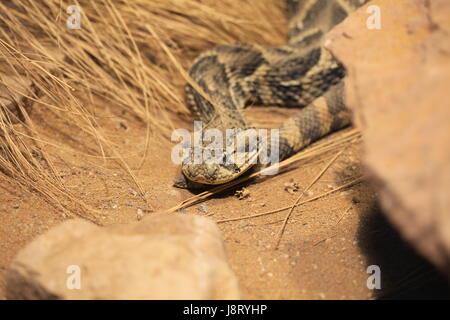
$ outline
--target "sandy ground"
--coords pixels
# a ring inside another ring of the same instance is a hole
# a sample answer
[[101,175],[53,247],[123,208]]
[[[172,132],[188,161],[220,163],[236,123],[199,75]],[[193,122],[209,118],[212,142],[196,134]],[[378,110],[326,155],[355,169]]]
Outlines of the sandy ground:
[[[450,291],[443,279],[403,241],[385,219],[377,203],[376,194],[367,181],[301,206],[295,209],[284,233],[278,250],[274,248],[279,230],[288,210],[256,218],[218,224],[222,230],[229,263],[238,276],[244,299],[367,299],[383,297],[392,298],[404,297],[415,298],[450,298]],[[150,214],[151,206],[156,211],[170,208],[192,195],[189,191],[172,187],[172,181],[178,167],[170,161],[171,143],[151,138],[142,167],[138,170],[145,145],[145,125],[125,114],[118,114],[110,107],[101,114],[105,132],[121,147],[144,190],[150,206],[145,205],[128,175],[116,165],[105,164],[101,160],[49,146],[47,151],[56,159],[57,168],[68,189],[102,212],[101,221],[105,224],[136,222],[138,207]],[[334,153],[327,153],[312,161],[296,163],[276,176],[252,181],[245,185],[249,193],[247,198],[240,200],[233,193],[242,186],[184,210],[180,214],[206,215],[215,220],[246,216],[292,205],[303,190],[332,158]],[[0,180],[0,299],[5,297],[5,272],[14,255],[29,242],[52,227],[71,217],[41,200],[36,194],[22,191],[13,185]],[[337,159],[305,197],[311,198],[354,179],[363,173],[360,162],[361,144],[354,144]],[[86,150],[80,132],[72,132],[63,122],[35,111],[32,118],[40,123],[40,130],[48,136],[58,135],[76,150]],[[376,264],[382,269],[382,290],[367,289],[367,266]],[[248,114],[264,123],[264,119],[283,118],[290,112],[273,108],[264,111],[254,107]],[[291,194],[285,190],[285,184],[294,181],[301,189]],[[178,120],[177,126],[190,128],[189,123]]]

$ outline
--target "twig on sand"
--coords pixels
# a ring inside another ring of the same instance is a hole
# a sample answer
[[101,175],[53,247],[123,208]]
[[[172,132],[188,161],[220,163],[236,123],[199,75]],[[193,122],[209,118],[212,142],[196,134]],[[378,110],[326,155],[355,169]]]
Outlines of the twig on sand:
[[[295,204],[295,207],[314,201],[336,192],[344,189],[359,183],[363,181],[363,177],[361,176],[349,182],[334,189],[324,193],[317,196],[303,201]],[[287,210],[291,208],[291,206],[287,206],[285,207],[284,207],[269,211],[262,213],[254,214],[252,215],[226,219],[215,221],[218,223],[222,223],[242,220],[247,219],[255,218],[272,214]]]
[[[337,222],[335,226],[333,227],[336,227],[342,220],[347,214],[353,206],[351,204],[344,212]],[[314,247],[338,235],[336,233],[331,236],[325,238],[315,243],[313,246]]]
[[319,173],[308,186],[300,195],[295,202],[291,207],[288,213],[285,218],[278,234],[277,240],[276,242],[275,249],[279,249],[278,248],[279,245],[285,229],[288,221],[294,209],[299,202],[300,200],[306,192],[308,192],[311,187],[319,180],[328,169],[335,161],[346,149],[347,148],[344,148],[333,157],[327,164]]

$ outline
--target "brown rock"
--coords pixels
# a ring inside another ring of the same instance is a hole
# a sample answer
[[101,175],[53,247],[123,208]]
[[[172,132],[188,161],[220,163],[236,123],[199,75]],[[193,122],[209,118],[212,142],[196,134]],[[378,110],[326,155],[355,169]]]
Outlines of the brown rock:
[[[348,70],[346,85],[348,105],[354,109],[356,126],[363,131],[365,151],[364,161],[379,188],[382,203],[389,217],[405,236],[426,256],[450,276],[450,100],[449,95],[450,73],[450,2],[446,0],[375,0],[359,10],[330,33],[327,46]],[[369,30],[365,24],[370,15],[365,9],[370,5],[377,5],[381,11],[381,30]]]
[[[207,218],[196,216],[163,213],[150,215],[141,222],[127,225],[100,227],[79,219],[68,221],[54,228],[31,243],[17,255],[8,272],[6,294],[8,299],[238,299],[239,295],[237,280],[226,262],[221,236],[216,224]],[[75,289],[79,283],[81,289]]]

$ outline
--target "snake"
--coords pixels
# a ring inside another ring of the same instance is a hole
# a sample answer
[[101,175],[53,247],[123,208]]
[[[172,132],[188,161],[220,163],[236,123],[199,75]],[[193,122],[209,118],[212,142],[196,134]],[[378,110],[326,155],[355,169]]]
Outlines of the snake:
[[[345,67],[325,48],[325,34],[342,21],[350,14],[370,0],[286,0],[285,5],[288,21],[288,35],[287,44],[279,47],[268,47],[256,44],[244,43],[217,46],[199,55],[194,61],[188,72],[189,80],[185,86],[187,106],[195,119],[201,121],[205,128],[213,128],[222,132],[232,128],[239,133],[253,128],[245,118],[243,110],[250,104],[285,107],[294,107],[300,110],[280,125],[277,147],[279,161],[286,159],[322,137],[348,126],[351,122],[351,113],[344,103],[344,87]],[[236,134],[222,144],[222,151],[227,160],[221,162],[201,161],[194,161],[193,146],[181,164],[181,171],[175,180],[174,185],[182,188],[192,188],[201,186],[218,185],[233,181],[255,166],[254,161],[234,162],[229,160],[232,155],[243,151],[237,151]],[[248,148],[248,142],[243,157],[248,160],[258,154],[254,148]],[[201,141],[200,149],[206,148],[207,143]]]

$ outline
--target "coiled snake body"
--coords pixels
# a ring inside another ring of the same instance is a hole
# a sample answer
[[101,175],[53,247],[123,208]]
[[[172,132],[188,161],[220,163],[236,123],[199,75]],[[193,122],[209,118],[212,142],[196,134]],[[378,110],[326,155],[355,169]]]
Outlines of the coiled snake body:
[[[343,86],[341,81],[345,74],[345,70],[323,46],[324,35],[335,25],[339,23],[351,12],[370,0],[287,0],[287,12],[289,20],[288,44],[282,47],[270,48],[252,44],[239,44],[228,46],[219,46],[206,52],[195,60],[189,72],[192,82],[186,85],[187,103],[193,115],[208,127],[224,131],[228,129],[245,129],[249,128],[242,112],[250,100],[262,105],[292,106],[301,108],[298,114],[288,120],[280,127],[279,146],[279,159],[283,160],[321,137],[346,126],[350,123],[350,115],[343,102],[342,96]],[[188,187],[191,182],[205,184],[221,184],[235,179],[253,165],[247,164],[221,163],[217,164],[205,163],[196,163],[185,161],[182,166],[182,175],[176,179],[175,186]]]

